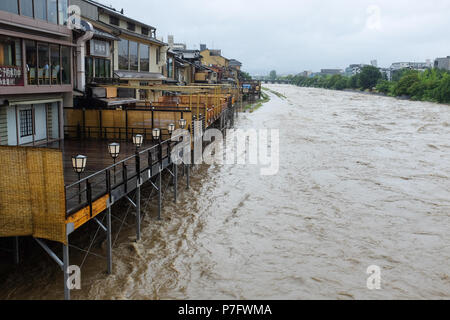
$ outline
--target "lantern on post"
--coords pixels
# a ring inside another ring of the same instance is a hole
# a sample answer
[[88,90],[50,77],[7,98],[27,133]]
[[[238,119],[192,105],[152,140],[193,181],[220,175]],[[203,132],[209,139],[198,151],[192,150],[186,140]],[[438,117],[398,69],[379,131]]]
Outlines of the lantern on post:
[[114,169],[114,185],[116,182],[116,168],[115,163],[116,165],[116,159],[118,158],[120,151],[120,145],[121,144],[113,142],[115,143],[110,143],[108,146],[108,150],[111,157],[113,158],[114,164],[113,171]]
[[81,181],[81,175],[85,170],[87,162],[87,156],[82,155],[78,155],[76,156],[72,156],[72,166],[75,173],[77,173],[78,176],[79,202],[81,202],[81,184],[80,179]]
[[183,129],[187,128],[186,127],[187,121],[184,119],[179,119],[178,123],[180,128]]
[[158,141],[160,140],[160,136],[161,132],[159,128],[154,128],[152,131],[153,140]]
[[133,144],[135,145],[136,149],[136,150],[140,148],[142,146],[144,138],[143,135],[139,134],[138,134],[134,136],[133,137]]
[[169,124],[168,128],[169,134],[169,135],[173,135],[172,134],[175,130],[175,124],[171,123],[173,124]]

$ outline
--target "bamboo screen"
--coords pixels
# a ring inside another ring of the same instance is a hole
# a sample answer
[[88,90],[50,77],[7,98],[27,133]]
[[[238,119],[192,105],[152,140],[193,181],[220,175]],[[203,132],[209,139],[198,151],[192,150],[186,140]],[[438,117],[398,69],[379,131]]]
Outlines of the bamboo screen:
[[0,237],[23,236],[30,236],[66,243],[65,206],[65,196],[63,170],[62,153],[57,150],[38,148],[12,147],[0,146],[0,167],[4,169],[0,173]]

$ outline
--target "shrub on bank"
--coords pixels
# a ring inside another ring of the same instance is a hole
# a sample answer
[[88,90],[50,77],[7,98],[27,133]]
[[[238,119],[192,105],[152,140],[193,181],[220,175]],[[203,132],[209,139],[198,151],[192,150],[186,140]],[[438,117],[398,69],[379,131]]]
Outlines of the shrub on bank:
[[364,67],[360,74],[350,77],[346,77],[341,75],[306,77],[297,75],[292,78],[293,83],[299,86],[306,87],[312,87],[332,89],[337,90],[352,89],[365,91],[366,90],[374,90],[377,92],[396,97],[405,96],[409,97],[414,100],[429,101],[443,103],[450,103],[450,73],[444,70],[430,69],[423,72],[406,69],[395,72],[395,80],[391,81],[385,80],[377,68],[371,67]]

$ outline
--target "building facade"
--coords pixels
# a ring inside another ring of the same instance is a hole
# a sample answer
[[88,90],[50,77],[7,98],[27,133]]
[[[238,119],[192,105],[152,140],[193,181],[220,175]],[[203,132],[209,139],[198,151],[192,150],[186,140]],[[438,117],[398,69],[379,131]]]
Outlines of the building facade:
[[434,63],[434,67],[438,69],[441,69],[450,71],[450,56],[445,57],[447,58],[436,58]]
[[74,50],[73,31],[67,27],[68,13],[68,0],[0,0],[0,145],[35,145],[64,138],[63,107],[72,107],[73,99],[73,56]]
[[[167,54],[168,47],[166,43],[156,38],[156,28],[126,16],[123,12],[91,0],[70,0],[71,5],[80,6],[82,19],[91,23],[94,28],[94,36],[87,41],[86,70],[86,80],[93,79],[93,84],[104,82],[108,83],[107,79],[115,79],[122,83],[137,86],[143,86],[153,84],[161,84],[167,79],[164,75],[174,71],[169,68]],[[131,98],[143,100],[156,100],[159,94],[137,89],[131,94]]]

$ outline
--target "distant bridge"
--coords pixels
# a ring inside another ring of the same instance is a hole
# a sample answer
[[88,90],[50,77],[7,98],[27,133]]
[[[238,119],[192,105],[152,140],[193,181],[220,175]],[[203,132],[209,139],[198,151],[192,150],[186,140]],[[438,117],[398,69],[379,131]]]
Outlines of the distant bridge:
[[267,84],[292,84],[293,82],[289,80],[262,80],[262,83]]

